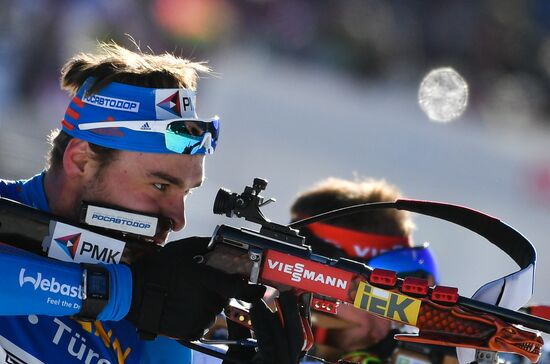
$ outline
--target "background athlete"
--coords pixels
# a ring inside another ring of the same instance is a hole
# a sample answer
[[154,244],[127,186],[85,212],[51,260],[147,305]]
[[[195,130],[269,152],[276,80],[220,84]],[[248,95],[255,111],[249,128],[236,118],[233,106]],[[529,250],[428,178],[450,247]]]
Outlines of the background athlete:
[[[414,276],[429,280],[431,286],[439,280],[436,260],[427,246],[414,246],[412,239],[414,225],[408,212],[394,209],[383,209],[374,211],[367,211],[308,225],[301,229],[301,234],[306,236],[306,242],[311,245],[314,252],[334,258],[345,257],[364,262],[372,267],[396,271],[399,277]],[[454,349],[432,346],[399,343],[392,337],[404,329],[391,321],[357,309],[350,305],[344,304],[339,306],[337,316],[338,320],[315,312],[315,323],[316,355],[332,360],[344,359],[354,362],[365,364],[370,363],[397,362],[400,355],[411,355],[419,363],[456,363]],[[356,180],[346,180],[338,178],[328,178],[299,193],[291,207],[292,222],[332,210],[365,203],[394,201],[402,196],[399,189],[383,180],[370,179]]]

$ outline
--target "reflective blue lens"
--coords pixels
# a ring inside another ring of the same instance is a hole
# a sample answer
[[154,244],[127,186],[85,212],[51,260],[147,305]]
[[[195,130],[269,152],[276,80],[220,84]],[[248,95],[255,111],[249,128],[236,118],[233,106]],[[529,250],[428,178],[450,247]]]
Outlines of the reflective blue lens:
[[401,276],[405,276],[409,273],[414,274],[421,272],[432,276],[435,284],[439,282],[438,270],[435,258],[431,252],[427,247],[415,247],[411,248],[405,248],[392,250],[376,256],[370,259],[367,264],[371,267],[396,271]]
[[165,138],[166,148],[174,152],[181,154],[211,154],[214,152],[219,134],[219,120],[215,119],[210,122],[206,122],[197,120],[181,120],[175,121],[169,124],[165,133]]
[[174,152],[181,154],[195,154],[191,152],[197,148],[200,144],[203,138],[202,136],[198,137],[190,136],[179,135],[174,133],[170,131],[166,131],[165,138],[166,148]]

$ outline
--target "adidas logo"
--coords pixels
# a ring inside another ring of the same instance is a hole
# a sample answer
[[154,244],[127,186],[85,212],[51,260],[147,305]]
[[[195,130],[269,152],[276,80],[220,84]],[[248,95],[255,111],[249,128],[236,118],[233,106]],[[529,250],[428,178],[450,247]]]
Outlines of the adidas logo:
[[140,130],[151,130],[151,127],[150,127],[148,122],[144,123],[141,127]]

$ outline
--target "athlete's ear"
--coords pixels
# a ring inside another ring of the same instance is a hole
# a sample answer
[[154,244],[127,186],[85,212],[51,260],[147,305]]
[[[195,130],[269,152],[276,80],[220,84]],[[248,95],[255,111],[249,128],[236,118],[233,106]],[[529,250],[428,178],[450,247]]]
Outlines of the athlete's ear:
[[92,152],[87,142],[77,138],[73,138],[68,143],[63,156],[63,168],[68,177],[76,178],[85,176],[89,171],[93,163],[91,156]]

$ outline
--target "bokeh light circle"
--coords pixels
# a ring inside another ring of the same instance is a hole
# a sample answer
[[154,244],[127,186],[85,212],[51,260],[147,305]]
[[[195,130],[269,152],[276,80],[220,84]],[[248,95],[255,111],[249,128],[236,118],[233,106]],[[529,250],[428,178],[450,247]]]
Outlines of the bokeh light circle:
[[441,122],[449,122],[459,117],[463,113],[467,106],[468,100],[468,85],[458,72],[449,67],[435,69],[431,71],[425,76],[420,85],[418,93],[418,100],[420,107],[429,118],[431,120]]

